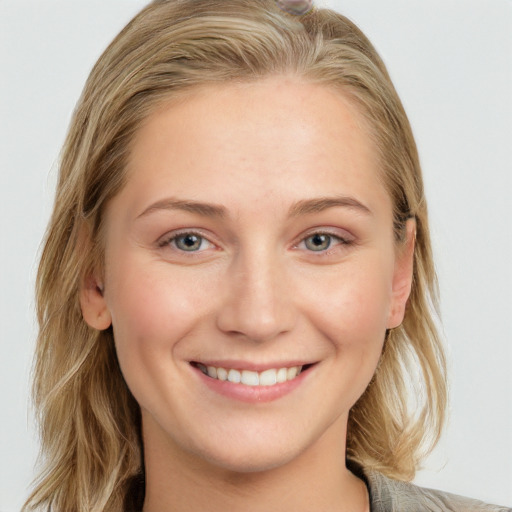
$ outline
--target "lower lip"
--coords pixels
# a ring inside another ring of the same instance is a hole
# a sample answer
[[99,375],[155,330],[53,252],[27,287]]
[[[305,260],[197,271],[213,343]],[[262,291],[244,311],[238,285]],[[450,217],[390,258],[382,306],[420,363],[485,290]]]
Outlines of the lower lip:
[[262,403],[274,401],[291,393],[304,382],[311,370],[311,368],[301,373],[293,379],[282,383],[278,383],[271,386],[251,386],[243,384],[220,380],[209,377],[197,368],[192,367],[201,380],[208,388],[217,393],[226,397],[236,400],[249,403]]

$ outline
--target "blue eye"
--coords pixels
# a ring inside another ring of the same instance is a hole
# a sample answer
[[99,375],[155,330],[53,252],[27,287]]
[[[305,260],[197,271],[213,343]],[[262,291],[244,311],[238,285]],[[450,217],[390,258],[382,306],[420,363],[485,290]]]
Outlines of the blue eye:
[[351,239],[344,238],[333,234],[322,232],[317,232],[306,237],[299,243],[297,247],[309,251],[319,253],[325,253],[329,249],[335,248],[337,246],[344,246],[349,245],[352,243]]
[[178,234],[164,240],[160,245],[162,248],[169,245],[180,251],[187,252],[200,252],[211,247],[213,245],[207,239],[198,234],[191,232],[184,233]]
[[319,233],[316,233],[304,239],[304,241],[306,248],[312,251],[318,252],[327,250],[331,245],[333,236],[331,235]]
[[174,240],[177,248],[184,251],[196,251],[200,249],[203,241],[202,237],[189,233],[191,234],[186,234],[177,236]]

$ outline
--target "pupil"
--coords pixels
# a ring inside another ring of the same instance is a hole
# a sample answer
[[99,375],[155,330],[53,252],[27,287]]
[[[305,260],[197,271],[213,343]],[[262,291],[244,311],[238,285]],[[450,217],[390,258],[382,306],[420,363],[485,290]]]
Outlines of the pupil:
[[178,239],[177,241],[177,245],[181,248],[185,250],[193,250],[197,249],[200,245],[200,237],[197,236],[192,234],[188,234],[190,235],[185,235]]
[[184,241],[186,246],[190,247],[194,246],[197,242],[197,237],[196,237],[192,235],[187,235]]
[[323,234],[316,234],[309,238],[309,242],[310,249],[318,251],[327,249],[330,245],[330,236]]

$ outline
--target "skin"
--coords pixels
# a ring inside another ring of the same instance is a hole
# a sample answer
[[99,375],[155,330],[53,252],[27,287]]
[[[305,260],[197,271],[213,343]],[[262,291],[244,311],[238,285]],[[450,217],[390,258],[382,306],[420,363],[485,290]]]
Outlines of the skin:
[[[91,276],[82,287],[81,302],[85,320],[98,330],[113,325],[117,354],[126,382],[142,409],[147,485],[144,512],[192,510],[277,511],[368,511],[368,497],[364,484],[344,467],[348,412],[366,388],[379,361],[386,329],[400,325],[411,285],[414,224],[408,222],[406,243],[398,247],[393,238],[391,201],[379,177],[379,164],[360,112],[338,91],[281,75],[245,85],[227,84],[198,88],[181,101],[167,104],[147,119],[133,141],[126,185],[107,207],[105,228],[106,244],[104,274]],[[234,361],[272,366],[285,362],[314,362],[294,391],[270,402],[248,403],[219,394],[204,384],[205,378],[189,362],[210,360]],[[224,209],[221,217],[211,211],[177,208],[168,199],[206,203]],[[327,197],[350,198],[341,204],[298,210],[297,203]],[[186,252],[176,235],[191,231],[201,237],[198,251]],[[315,233],[329,234],[330,248],[317,250]]]

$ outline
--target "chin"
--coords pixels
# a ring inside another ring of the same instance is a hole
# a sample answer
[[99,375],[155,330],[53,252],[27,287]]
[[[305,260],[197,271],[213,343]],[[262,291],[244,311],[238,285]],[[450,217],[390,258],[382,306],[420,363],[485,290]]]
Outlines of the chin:
[[286,465],[301,455],[310,446],[311,442],[300,430],[276,428],[271,428],[267,425],[260,425],[258,429],[248,428],[244,431],[240,429],[235,429],[229,432],[220,432],[204,431],[194,438],[183,439],[184,443],[180,443],[180,451],[187,452],[202,466],[202,462],[214,469],[235,473],[253,473],[269,471]]
[[296,458],[298,454],[291,452],[271,450],[267,447],[265,450],[257,449],[250,449],[243,452],[235,454],[231,453],[227,454],[216,453],[202,454],[202,458],[213,467],[232,473],[245,474],[267,472],[286,465]]

